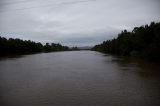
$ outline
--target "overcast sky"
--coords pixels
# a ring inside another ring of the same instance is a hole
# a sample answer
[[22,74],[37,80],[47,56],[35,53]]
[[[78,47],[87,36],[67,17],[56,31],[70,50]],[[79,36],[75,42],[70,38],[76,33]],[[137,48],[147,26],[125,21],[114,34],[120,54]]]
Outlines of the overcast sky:
[[11,38],[9,37],[15,38],[19,38],[29,40],[27,39],[44,43],[49,42],[61,43],[61,44],[69,46],[92,46],[105,40],[114,38],[122,30],[126,29],[130,31],[136,26],[144,25],[145,24],[149,24],[151,21],[160,22],[160,0],[0,0],[0,36]]

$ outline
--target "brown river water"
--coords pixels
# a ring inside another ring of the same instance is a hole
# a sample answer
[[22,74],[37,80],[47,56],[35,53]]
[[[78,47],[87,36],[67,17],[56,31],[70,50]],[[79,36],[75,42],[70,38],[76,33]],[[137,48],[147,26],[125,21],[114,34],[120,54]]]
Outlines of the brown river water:
[[0,58],[0,106],[160,106],[160,64],[146,62],[142,60],[138,60],[131,58],[118,57],[104,54],[93,51],[70,51],[66,52],[44,53],[8,58]]

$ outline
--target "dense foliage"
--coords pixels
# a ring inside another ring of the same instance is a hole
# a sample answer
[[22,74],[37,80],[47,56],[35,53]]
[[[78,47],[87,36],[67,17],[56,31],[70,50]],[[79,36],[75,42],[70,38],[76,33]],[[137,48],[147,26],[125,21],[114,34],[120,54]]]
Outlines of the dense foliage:
[[3,37],[0,37],[0,54],[27,54],[31,53],[46,52],[59,51],[63,51],[68,50],[68,47],[67,46],[63,46],[59,44],[52,43],[52,44],[47,43],[44,45],[42,45],[39,41],[38,43],[28,40],[15,39],[11,38],[7,39]]
[[129,56],[134,56],[143,58],[156,61],[160,61],[160,23],[155,23],[153,22],[149,25],[147,25],[139,27],[135,27],[132,32],[128,32],[127,30],[122,31],[119,35],[118,33],[118,37],[111,40],[104,41],[102,44],[96,45],[91,49],[97,51],[101,52],[114,54],[118,55]]

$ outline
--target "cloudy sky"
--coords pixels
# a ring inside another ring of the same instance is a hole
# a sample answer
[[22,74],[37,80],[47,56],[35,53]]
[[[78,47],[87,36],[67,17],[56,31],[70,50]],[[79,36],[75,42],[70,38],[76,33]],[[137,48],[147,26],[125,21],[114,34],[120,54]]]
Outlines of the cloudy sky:
[[49,42],[61,43],[61,44],[69,46],[92,46],[105,40],[114,38],[122,30],[126,29],[130,31],[136,26],[144,25],[145,24],[149,24],[151,21],[160,22],[160,0],[0,0],[0,36],[11,38],[9,37],[15,38],[19,38],[29,40],[27,39],[44,43]]

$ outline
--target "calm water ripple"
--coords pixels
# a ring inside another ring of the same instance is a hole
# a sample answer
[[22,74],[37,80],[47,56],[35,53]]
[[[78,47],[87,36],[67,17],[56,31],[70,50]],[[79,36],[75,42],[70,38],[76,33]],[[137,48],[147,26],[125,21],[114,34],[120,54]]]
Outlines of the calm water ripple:
[[4,58],[0,60],[0,106],[160,106],[160,65],[158,64],[150,63],[135,59],[118,57],[107,55],[92,51],[72,51],[70,52],[42,53],[41,54],[27,55],[19,57],[8,58]]

